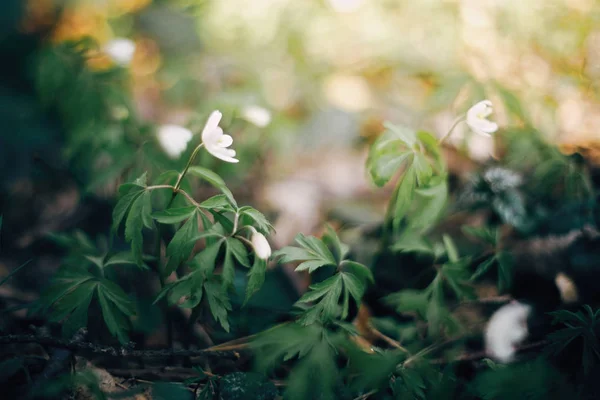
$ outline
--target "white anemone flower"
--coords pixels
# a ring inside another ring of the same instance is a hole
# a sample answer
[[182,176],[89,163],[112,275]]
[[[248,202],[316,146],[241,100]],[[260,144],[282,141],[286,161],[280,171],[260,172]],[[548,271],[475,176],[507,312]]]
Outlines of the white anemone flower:
[[485,333],[486,351],[490,357],[504,363],[507,363],[513,360],[516,351],[516,347],[525,340],[528,335],[527,323],[527,319],[531,311],[531,307],[525,304],[514,301],[497,310],[492,316],[486,328]]
[[267,126],[271,121],[271,113],[266,109],[262,107],[254,105],[250,105],[243,108],[241,114],[244,119],[258,127],[263,128]]
[[493,110],[492,104],[490,100],[483,100],[472,106],[466,113],[466,122],[473,131],[484,136],[488,136],[497,131],[498,127],[497,123],[488,120],[487,117],[492,114]]
[[253,233],[251,238],[251,242],[254,249],[256,256],[264,260],[268,260],[271,255],[271,248],[265,236],[252,227],[250,227]]
[[126,66],[130,64],[133,58],[135,52],[136,46],[132,40],[124,38],[116,38],[106,43],[103,49],[106,54],[116,63],[122,66]]
[[239,159],[234,158],[236,154],[235,150],[227,148],[233,143],[233,139],[230,135],[224,134],[223,130],[218,125],[222,117],[222,113],[216,110],[211,113],[201,134],[203,144],[208,152],[214,156],[226,162],[235,163],[239,162]]
[[157,135],[159,142],[161,146],[168,156],[174,159],[179,158],[186,149],[189,141],[191,140],[193,136],[191,131],[181,126],[168,124],[170,125],[164,125],[159,128]]

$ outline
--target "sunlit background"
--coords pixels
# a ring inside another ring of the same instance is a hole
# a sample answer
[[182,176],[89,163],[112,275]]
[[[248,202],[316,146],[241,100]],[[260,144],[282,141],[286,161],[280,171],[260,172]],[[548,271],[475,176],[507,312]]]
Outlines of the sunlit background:
[[[522,134],[536,130],[550,140],[563,144],[564,152],[585,147],[599,139],[600,109],[598,98],[600,71],[600,6],[595,0],[252,0],[186,0],[162,1],[140,0],[90,0],[84,1],[30,0],[21,29],[32,33],[52,25],[48,39],[56,43],[90,36],[102,44],[119,37],[133,39],[136,46],[128,82],[139,118],[156,124],[174,123],[193,127],[197,133],[210,110],[219,109],[224,112],[224,127],[234,138],[242,162],[237,167],[203,159],[224,174],[230,174],[258,200],[279,214],[276,240],[285,244],[297,231],[311,231],[325,214],[336,208],[367,222],[381,215],[386,199],[372,201],[373,188],[364,173],[365,149],[383,129],[384,120],[444,135],[458,116],[476,102],[488,98],[495,104],[493,119],[500,124],[499,137],[508,129],[521,129]],[[459,125],[450,143],[479,164],[497,156],[494,139],[473,134],[463,125]],[[100,56],[89,60],[94,69],[106,68],[107,61]],[[356,199],[366,199],[370,207],[355,207]],[[107,152],[103,165],[110,164],[111,152]],[[114,116],[124,111],[115,106]]]

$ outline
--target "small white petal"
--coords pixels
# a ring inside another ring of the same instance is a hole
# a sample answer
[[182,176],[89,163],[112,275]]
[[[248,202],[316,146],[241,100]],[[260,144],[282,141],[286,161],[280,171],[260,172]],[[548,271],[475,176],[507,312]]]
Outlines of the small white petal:
[[124,38],[118,38],[110,41],[104,46],[104,52],[116,63],[122,66],[126,66],[130,64],[136,49],[135,43],[131,40]]
[[253,229],[254,232],[251,238],[251,242],[255,252],[256,256],[263,260],[267,260],[271,255],[271,248],[267,240],[263,234]]
[[493,111],[493,107],[491,101],[487,100],[483,100],[471,107],[466,114],[466,124],[475,132],[482,135],[488,136],[492,133],[496,132],[499,126],[494,122],[488,120],[487,118]]
[[515,352],[515,347],[524,341],[528,335],[527,324],[527,319],[531,311],[531,307],[522,303],[514,301],[498,309],[492,316],[486,328],[485,334],[486,348],[487,353],[493,358],[501,362],[507,363],[513,360]]
[[[215,130],[217,129],[222,117],[221,111],[215,110],[210,115],[206,123],[201,135],[203,143],[205,140],[205,136],[210,136],[215,134]],[[222,130],[221,133],[222,135]]]
[[474,130],[484,132],[487,134],[493,133],[498,130],[498,125],[494,122],[484,119],[478,119],[476,120],[470,121],[469,126]]
[[239,161],[240,160],[234,158],[235,154],[235,151],[231,149],[227,149],[218,147],[216,148],[211,148],[213,149],[207,147],[207,150],[215,157],[227,162],[234,163],[238,163]]
[[221,147],[229,147],[233,142],[233,138],[229,135],[223,134],[218,140],[217,144]]

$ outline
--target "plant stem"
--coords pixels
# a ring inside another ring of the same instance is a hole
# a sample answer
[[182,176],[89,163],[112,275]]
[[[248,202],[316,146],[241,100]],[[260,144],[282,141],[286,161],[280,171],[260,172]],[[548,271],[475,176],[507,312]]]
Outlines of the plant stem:
[[459,123],[465,119],[465,116],[461,116],[456,119],[451,127],[446,134],[439,139],[438,144],[440,145],[448,138]]
[[203,143],[202,143],[196,147],[190,157],[183,171],[178,178],[174,188],[174,198],[179,189],[182,181],[189,169],[189,168],[193,162],[199,151],[203,145]]

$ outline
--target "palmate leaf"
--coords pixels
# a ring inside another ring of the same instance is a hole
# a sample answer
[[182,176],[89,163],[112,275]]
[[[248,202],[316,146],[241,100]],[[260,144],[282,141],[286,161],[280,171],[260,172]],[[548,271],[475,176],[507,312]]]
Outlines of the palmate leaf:
[[[339,378],[339,371],[336,361],[338,353],[335,347],[347,343],[343,333],[333,333],[328,331],[321,325],[317,324],[305,326],[293,322],[277,326],[261,333],[251,342],[252,351],[256,354],[257,369],[262,372],[266,372],[286,361],[294,359],[299,359],[288,378],[285,398],[305,400],[319,398],[333,398],[333,389]],[[323,397],[327,395],[331,397]]]
[[[387,131],[372,145],[367,162],[367,167],[374,183],[381,187],[386,184],[401,171],[397,187],[391,200],[388,215],[392,222],[394,230],[398,232],[402,222],[413,207],[418,208],[414,214],[412,229],[428,229],[434,221],[438,218],[447,200],[447,191],[445,167],[440,154],[438,140],[427,132],[415,132],[409,129],[386,124]],[[431,181],[434,176],[436,180]]]
[[98,299],[104,321],[110,332],[122,343],[127,343],[128,339],[127,334],[130,324],[129,318],[135,314],[134,306],[124,291],[115,283],[103,278],[99,278],[93,275],[86,270],[74,270],[62,269],[57,274],[48,288],[40,299],[34,310],[48,315],[51,321],[63,321],[63,334],[70,338],[78,329],[87,325],[88,310],[94,296]]
[[326,322],[341,316],[342,320],[348,316],[350,296],[359,304],[366,288],[366,281],[371,277],[370,272],[365,266],[364,269],[369,272],[363,272],[358,275],[350,271],[344,272],[340,272],[322,282],[310,286],[309,291],[298,300],[297,304],[308,303],[315,303],[305,311],[299,320],[303,324],[308,325],[320,321]]
[[190,207],[172,208],[159,212],[153,213],[151,217],[160,223],[165,224],[175,224],[186,220],[192,216],[197,209],[197,207],[193,206],[188,206]]
[[339,264],[333,254],[323,242],[315,237],[298,234],[295,239],[301,248],[288,246],[281,249],[273,254],[273,258],[281,257],[279,262],[283,263],[299,261],[304,261],[295,269],[298,271],[308,270],[310,273],[319,268],[326,265],[336,266]]

